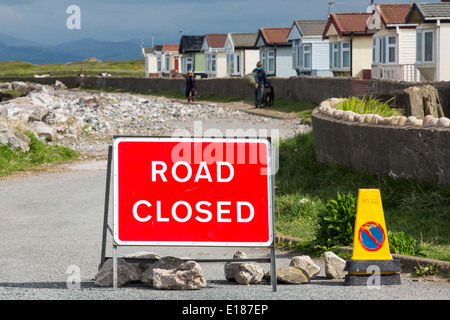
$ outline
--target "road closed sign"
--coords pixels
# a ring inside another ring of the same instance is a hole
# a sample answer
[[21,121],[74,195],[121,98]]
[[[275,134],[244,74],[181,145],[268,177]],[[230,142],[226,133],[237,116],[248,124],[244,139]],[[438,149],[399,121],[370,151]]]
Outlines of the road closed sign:
[[116,137],[113,144],[114,158],[114,240],[119,245],[143,245],[268,246],[273,242],[273,192],[270,163],[271,149],[270,142],[265,139],[234,139],[126,137]]

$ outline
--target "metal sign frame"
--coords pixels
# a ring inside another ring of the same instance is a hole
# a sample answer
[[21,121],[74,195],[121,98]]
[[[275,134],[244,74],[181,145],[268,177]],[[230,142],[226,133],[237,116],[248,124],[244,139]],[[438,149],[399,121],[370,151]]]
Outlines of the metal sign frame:
[[[113,289],[117,290],[117,250],[119,246],[126,245],[153,246],[151,245],[170,246],[194,246],[192,247],[209,246],[258,247],[266,247],[270,248],[270,258],[253,258],[234,260],[236,259],[192,259],[200,263],[239,262],[245,262],[249,261],[258,262],[270,262],[271,281],[273,292],[277,292],[275,246],[274,217],[274,194],[275,176],[271,168],[273,164],[271,157],[273,153],[270,138],[224,138],[223,141],[233,142],[238,141],[248,142],[256,139],[259,142],[263,142],[268,144],[268,161],[267,166],[268,170],[269,218],[269,241],[262,243],[244,243],[238,242],[234,243],[206,242],[190,242],[186,243],[176,242],[166,242],[162,243],[154,242],[137,243],[133,242],[131,243],[116,241],[116,236],[115,231],[108,224],[111,185],[113,185],[114,205],[116,205],[117,189],[116,180],[116,162],[117,156],[114,147],[116,141],[136,140],[142,140],[149,139],[150,137],[132,136],[113,136],[113,145],[108,147],[108,157],[106,183],[102,246],[100,266],[108,259],[113,258]],[[113,257],[106,257],[106,243],[108,230],[113,239]],[[219,142],[223,140],[215,138],[181,138],[186,141],[207,142]],[[129,262],[151,262],[147,259],[128,258],[122,258]],[[174,139],[169,137],[151,137],[153,139],[158,139],[161,141],[169,141]],[[114,225],[117,217],[116,208],[114,208]],[[111,184],[111,179],[113,175],[113,184]]]

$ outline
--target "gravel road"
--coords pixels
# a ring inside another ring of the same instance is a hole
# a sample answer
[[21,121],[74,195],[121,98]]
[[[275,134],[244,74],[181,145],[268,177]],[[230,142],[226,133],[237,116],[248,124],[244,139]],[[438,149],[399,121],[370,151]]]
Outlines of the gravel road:
[[[141,285],[131,285],[117,289],[94,287],[94,276],[98,270],[101,250],[106,173],[105,149],[109,141],[80,142],[76,147],[83,152],[96,154],[99,160],[92,160],[60,165],[45,172],[21,174],[0,180],[0,243],[0,300],[180,300],[187,305],[194,300],[224,300],[232,302],[248,300],[260,301],[281,300],[448,300],[450,296],[450,287],[448,283],[436,281],[416,281],[407,274],[402,274],[402,284],[397,286],[384,286],[379,288],[343,286],[343,280],[330,280],[324,277],[324,270],[307,285],[279,285],[274,293],[270,282],[245,286],[227,282],[224,277],[223,263],[209,263],[202,265],[207,283],[206,289],[191,291],[173,291],[152,289]],[[230,258],[238,248],[178,247],[119,247],[118,256],[145,250],[154,252],[162,256],[170,256],[200,258]],[[249,128],[249,118],[257,120],[250,126],[261,123],[261,128],[279,128],[283,139],[300,131],[298,120],[283,120],[248,114],[248,119],[223,119],[219,122],[211,120],[203,122],[203,128]],[[292,256],[290,252],[277,251],[276,267],[288,265]],[[270,250],[263,248],[242,248],[251,257],[266,257]],[[71,289],[71,279],[79,274],[80,288]],[[112,237],[108,237],[107,256],[112,256]],[[191,122],[170,123],[170,126],[192,126]],[[269,270],[269,265],[262,263],[264,270]],[[297,121],[295,126],[286,122]],[[181,312],[181,308],[173,312]]]

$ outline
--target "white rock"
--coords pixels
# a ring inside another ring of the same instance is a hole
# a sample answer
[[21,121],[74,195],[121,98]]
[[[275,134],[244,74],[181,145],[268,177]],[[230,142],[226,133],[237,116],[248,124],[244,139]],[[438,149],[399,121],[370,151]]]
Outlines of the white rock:
[[344,270],[346,263],[346,261],[342,259],[332,252],[330,251],[329,251],[324,253],[325,267],[325,273],[327,278],[336,279],[341,279],[345,278],[346,272]]

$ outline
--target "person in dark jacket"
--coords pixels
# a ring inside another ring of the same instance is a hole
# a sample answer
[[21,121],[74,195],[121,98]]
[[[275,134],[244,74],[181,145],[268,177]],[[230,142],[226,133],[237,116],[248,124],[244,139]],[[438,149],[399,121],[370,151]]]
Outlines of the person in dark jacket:
[[262,62],[257,62],[256,67],[253,71],[254,74],[255,72],[255,81],[256,81],[258,85],[255,89],[254,93],[255,99],[255,108],[264,108],[264,100],[263,102],[264,89],[267,83],[267,77],[266,73],[262,67]]
[[193,102],[195,101],[195,97],[197,94],[197,87],[195,78],[192,71],[188,71],[187,74],[185,81],[185,94],[188,101],[189,102]]

